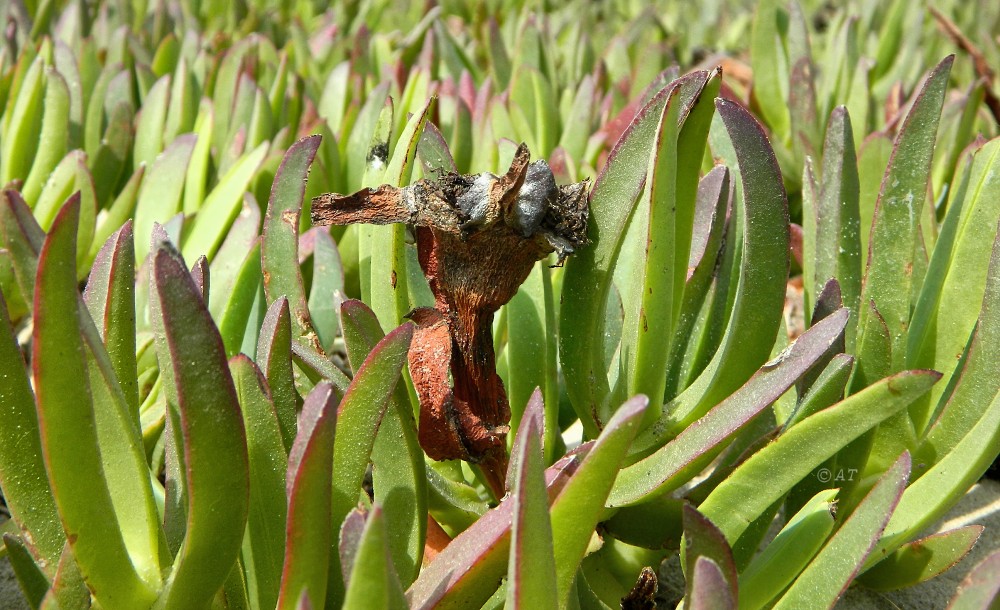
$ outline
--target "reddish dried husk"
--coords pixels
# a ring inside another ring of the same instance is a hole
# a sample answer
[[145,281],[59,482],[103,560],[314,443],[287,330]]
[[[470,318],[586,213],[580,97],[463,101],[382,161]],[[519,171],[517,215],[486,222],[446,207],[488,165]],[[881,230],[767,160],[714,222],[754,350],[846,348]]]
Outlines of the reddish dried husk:
[[434,308],[418,308],[407,316],[417,325],[408,355],[410,372],[420,403],[419,440],[426,453],[436,460],[460,459],[479,464],[495,492],[502,493],[506,461],[505,437],[509,429],[510,409],[503,383],[497,374],[492,337],[493,314],[512,298],[537,262],[555,251],[560,261],[587,242],[587,182],[557,187],[544,160],[530,165],[528,148],[521,144],[508,171],[504,176],[444,174],[436,180],[424,179],[402,189],[386,185],[348,195],[325,194],[312,200],[312,218],[316,224],[384,224],[404,222],[415,226],[419,262],[436,300]]

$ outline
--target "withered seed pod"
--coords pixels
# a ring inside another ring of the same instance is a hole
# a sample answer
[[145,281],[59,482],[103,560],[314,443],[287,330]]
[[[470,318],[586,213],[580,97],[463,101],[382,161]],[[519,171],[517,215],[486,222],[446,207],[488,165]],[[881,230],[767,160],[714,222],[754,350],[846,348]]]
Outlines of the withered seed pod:
[[449,173],[401,188],[384,185],[349,195],[323,194],[312,201],[312,219],[315,224],[406,223],[415,226],[419,261],[436,301],[434,308],[420,308],[408,314],[417,326],[408,356],[410,372],[420,403],[419,439],[423,448],[433,459],[461,459],[480,464],[495,492],[501,494],[506,466],[505,438],[511,414],[504,387],[496,371],[491,329],[493,314],[512,298],[536,262],[555,252],[560,262],[587,242],[587,181],[559,187],[544,159],[529,164],[530,153],[523,143],[517,150],[509,170],[502,177],[487,173],[472,175]]

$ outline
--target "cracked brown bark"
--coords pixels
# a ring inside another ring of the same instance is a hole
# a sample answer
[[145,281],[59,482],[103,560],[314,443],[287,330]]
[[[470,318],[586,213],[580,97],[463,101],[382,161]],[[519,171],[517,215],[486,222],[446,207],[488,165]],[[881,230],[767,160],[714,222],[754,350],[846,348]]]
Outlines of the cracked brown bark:
[[402,189],[384,185],[349,195],[323,195],[313,200],[313,221],[324,224],[407,222],[416,226],[418,259],[435,297],[435,308],[419,308],[408,315],[417,324],[408,357],[411,376],[420,404],[419,439],[427,455],[437,460],[460,459],[479,464],[495,494],[502,495],[507,460],[505,439],[511,412],[504,387],[496,371],[492,333],[493,314],[512,298],[536,262],[555,250],[561,260],[586,241],[586,182],[557,188],[545,161],[529,164],[529,152],[522,143],[508,172],[504,176],[447,174],[436,180],[423,180]]

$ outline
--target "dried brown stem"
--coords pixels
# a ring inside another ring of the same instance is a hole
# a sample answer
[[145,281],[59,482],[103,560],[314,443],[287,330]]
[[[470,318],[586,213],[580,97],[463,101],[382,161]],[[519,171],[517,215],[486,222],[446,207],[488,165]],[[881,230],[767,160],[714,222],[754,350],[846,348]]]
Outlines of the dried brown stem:
[[941,28],[961,50],[968,54],[973,60],[974,69],[977,75],[985,81],[984,94],[984,101],[996,121],[1000,125],[1000,100],[993,90],[995,75],[984,53],[969,39],[964,35],[955,23],[933,6],[928,6],[929,10]]
[[545,161],[529,164],[530,153],[522,143],[504,176],[447,174],[436,180],[423,180],[402,189],[384,185],[349,195],[324,195],[313,199],[313,220],[317,223],[409,223],[416,226],[418,259],[435,299],[435,308],[419,308],[408,315],[417,324],[408,356],[411,376],[420,403],[419,440],[426,453],[435,460],[460,459],[479,464],[495,495],[502,496],[507,461],[505,437],[509,429],[510,409],[502,381],[496,371],[492,333],[493,314],[512,298],[537,261],[555,250],[561,259],[586,242],[586,182],[558,188]]

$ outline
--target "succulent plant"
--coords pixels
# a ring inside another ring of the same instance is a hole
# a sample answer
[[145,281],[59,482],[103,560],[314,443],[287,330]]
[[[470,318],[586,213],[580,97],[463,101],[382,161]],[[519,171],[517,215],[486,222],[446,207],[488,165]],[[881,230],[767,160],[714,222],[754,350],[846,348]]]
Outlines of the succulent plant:
[[[996,63],[998,6],[943,0],[925,22],[922,4],[896,0],[834,9],[818,2],[708,2],[695,16],[637,2],[548,4],[443,2],[403,8],[389,2],[75,2],[18,0],[6,8],[0,65],[0,483],[10,520],[3,524],[4,550],[31,608],[555,607],[831,608],[850,586],[886,591],[927,581],[961,560],[981,535],[981,526],[926,531],[980,478],[1000,451],[1000,263],[996,94],[988,66]],[[954,608],[989,608],[997,596],[1000,551],[993,550],[954,594]]]

